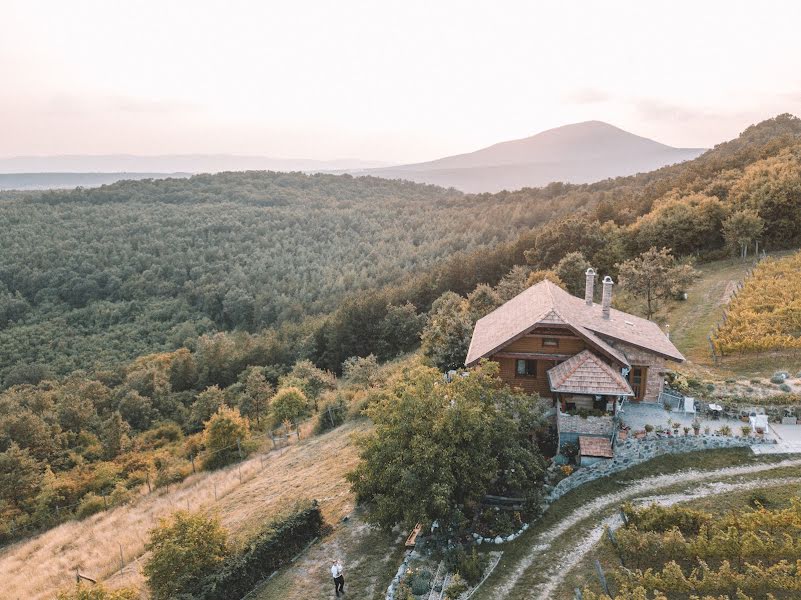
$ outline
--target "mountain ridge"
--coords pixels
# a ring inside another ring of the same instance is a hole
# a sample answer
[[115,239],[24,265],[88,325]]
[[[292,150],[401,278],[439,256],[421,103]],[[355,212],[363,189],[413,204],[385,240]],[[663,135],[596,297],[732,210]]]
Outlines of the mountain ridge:
[[453,155],[430,161],[385,168],[369,169],[365,173],[382,177],[406,179],[422,183],[430,183],[476,193],[543,186],[555,181],[574,183],[587,183],[618,176],[636,174],[697,157],[707,150],[700,148],[677,148],[631,133],[602,121],[587,121],[553,128],[528,137],[498,143],[468,153]]

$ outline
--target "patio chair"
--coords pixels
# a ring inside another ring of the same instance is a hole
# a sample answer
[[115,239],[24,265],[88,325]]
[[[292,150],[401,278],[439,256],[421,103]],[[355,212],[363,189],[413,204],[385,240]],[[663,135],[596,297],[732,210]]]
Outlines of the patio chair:
[[683,401],[683,408],[685,414],[695,414],[696,412],[695,403],[695,399],[692,397],[685,397]]

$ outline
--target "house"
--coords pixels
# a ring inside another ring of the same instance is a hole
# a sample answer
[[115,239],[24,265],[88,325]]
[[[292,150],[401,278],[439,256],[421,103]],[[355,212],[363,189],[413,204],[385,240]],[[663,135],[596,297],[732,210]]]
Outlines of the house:
[[654,322],[611,308],[613,282],[608,276],[603,280],[602,301],[600,305],[593,302],[595,271],[589,268],[586,274],[586,292],[583,300],[572,295],[548,280],[544,280],[521,293],[478,321],[475,326],[465,365],[474,367],[482,358],[500,363],[501,377],[511,385],[559,401],[564,411],[568,406],[605,409],[608,402],[627,396],[633,401],[656,402],[663,387],[663,378],[667,361],[683,362],[684,357]]
[[465,365],[473,366],[483,359],[495,361],[500,364],[500,377],[510,385],[552,400],[557,410],[560,445],[568,441],[578,445],[580,436],[613,439],[613,426],[589,427],[589,419],[574,423],[567,413],[587,415],[615,414],[622,399],[638,402],[657,402],[663,387],[667,361],[683,362],[684,358],[656,323],[611,308],[613,280],[608,276],[604,278],[601,305],[594,303],[595,271],[589,268],[586,273],[585,299],[575,297],[550,281],[544,280],[521,293],[478,321],[475,326]]

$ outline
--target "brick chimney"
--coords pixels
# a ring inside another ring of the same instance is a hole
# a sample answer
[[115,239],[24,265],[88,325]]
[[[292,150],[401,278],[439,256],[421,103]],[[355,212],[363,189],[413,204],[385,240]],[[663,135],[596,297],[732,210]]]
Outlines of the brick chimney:
[[588,306],[593,306],[594,288],[594,281],[596,274],[593,268],[589,267],[586,272],[585,295],[585,301]]
[[607,275],[603,278],[602,303],[602,317],[607,320],[610,318],[611,303],[612,297],[612,287],[614,283],[611,277]]

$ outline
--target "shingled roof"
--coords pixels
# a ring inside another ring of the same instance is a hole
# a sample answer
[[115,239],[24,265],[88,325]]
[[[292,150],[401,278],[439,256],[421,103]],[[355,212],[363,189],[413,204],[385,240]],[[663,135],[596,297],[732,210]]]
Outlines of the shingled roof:
[[622,375],[587,349],[546,371],[552,392],[571,394],[623,396],[634,396],[633,391]]
[[603,319],[601,306],[597,304],[587,305],[584,300],[574,296],[546,279],[523,292],[481,319],[476,323],[466,361],[468,367],[491,355],[532,330],[535,326],[563,324],[569,327],[596,349],[625,365],[629,364],[625,356],[605,341],[603,337],[624,342],[679,362],[684,360],[683,356],[664,334],[656,323],[612,308],[609,319]]
[[612,449],[610,440],[605,438],[584,436],[579,436],[579,441],[580,455],[594,457],[613,458],[614,454]]

